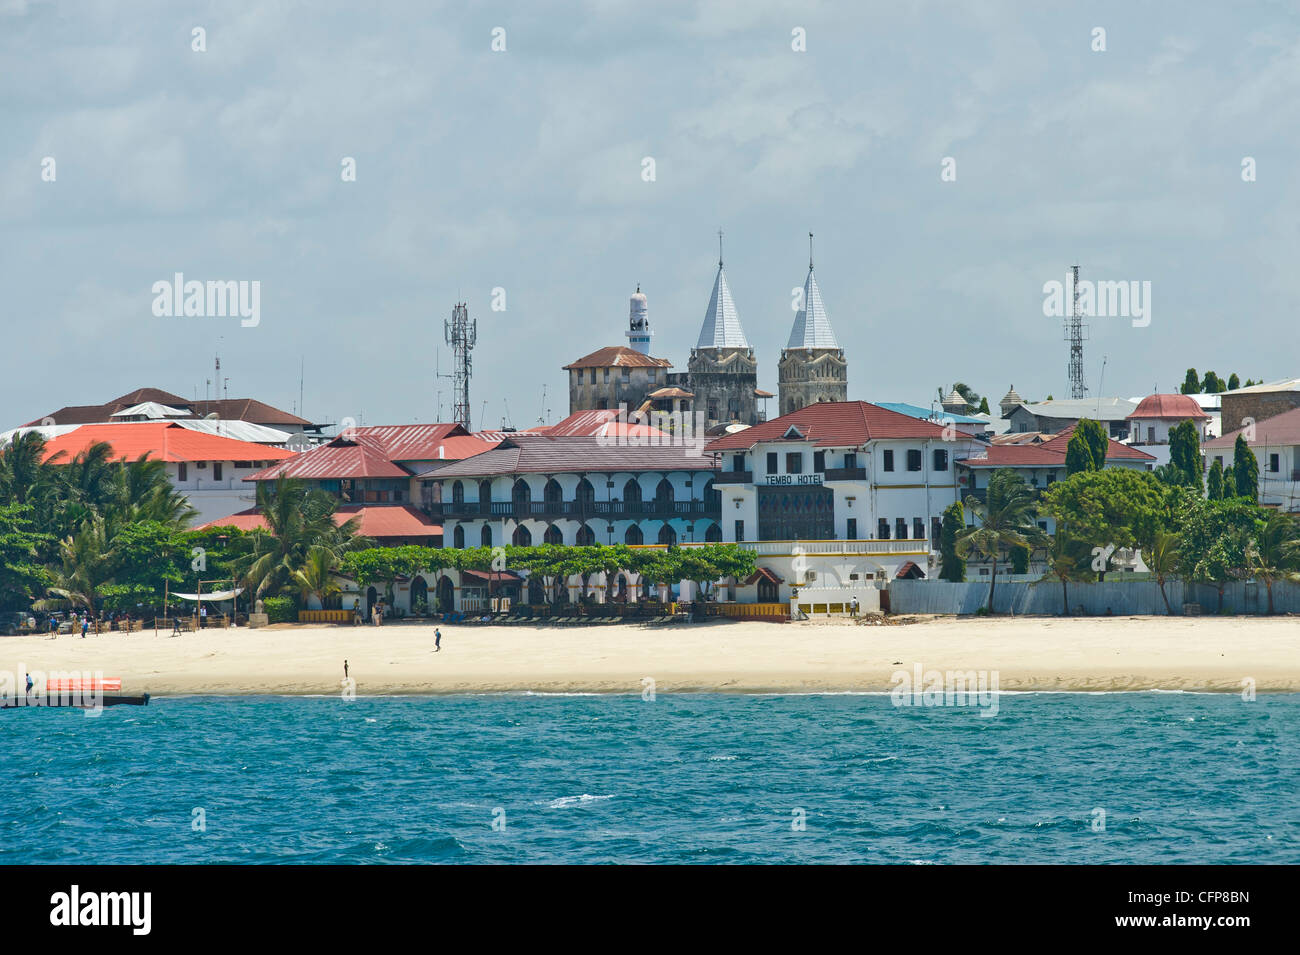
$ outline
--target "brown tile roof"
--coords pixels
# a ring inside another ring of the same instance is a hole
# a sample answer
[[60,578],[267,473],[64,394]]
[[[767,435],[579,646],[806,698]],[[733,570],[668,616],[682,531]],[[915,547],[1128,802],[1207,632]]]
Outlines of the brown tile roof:
[[[190,411],[194,417],[202,418],[213,412],[225,420],[241,420],[272,427],[279,425],[310,426],[312,422],[254,399],[228,399],[193,401],[156,388],[141,388],[100,405],[66,406],[46,416],[58,425],[103,423],[111,421],[114,413],[141,403],[152,402]],[[25,426],[39,426],[45,421],[41,418],[30,422]]]
[[707,471],[716,469],[713,457],[692,447],[670,446],[626,446],[625,440],[583,436],[559,437],[520,434],[513,437],[496,449],[469,459],[438,466],[425,474],[441,479],[453,477],[484,477],[522,473],[603,472],[651,470],[656,471],[678,470]]
[[610,346],[591,353],[563,367],[567,370],[584,368],[621,367],[672,367],[672,363],[665,359],[655,358],[625,346]]
[[410,477],[415,469],[403,466],[400,462],[459,460],[481,454],[496,446],[496,442],[482,440],[469,434],[459,423],[438,423],[386,426],[370,426],[351,429],[346,437],[341,436],[248,477],[251,481],[273,480],[282,476],[299,479],[381,478]]
[[[1030,467],[1053,468],[1064,468],[1069,439],[1073,432],[1073,428],[1059,434],[1040,444],[1004,445],[991,445],[982,456],[959,459],[958,463],[970,468]],[[1121,461],[1146,462],[1156,460],[1153,456],[1139,449],[1109,439],[1106,461]]]
[[1209,415],[1204,412],[1197,401],[1188,395],[1178,394],[1153,394],[1142,399],[1135,411],[1128,415],[1128,420],[1139,419],[1209,419]]
[[944,429],[938,425],[861,401],[817,403],[738,432],[718,438],[706,447],[709,452],[747,449],[758,443],[781,440],[792,426],[804,435],[804,440],[811,440],[820,447],[850,447],[860,445],[872,440],[895,438],[944,438]]
[[[1255,440],[1247,442],[1250,447],[1266,446],[1300,445],[1300,409],[1294,409],[1254,423]],[[1222,436],[1205,441],[1202,445],[1202,449],[1231,450],[1243,429],[1237,429]]]
[[244,398],[242,399],[223,399],[186,402],[184,406],[192,408],[197,417],[205,417],[209,414],[215,413],[220,419],[241,420],[272,427],[279,425],[296,425],[302,427],[310,426],[314,423],[301,417],[274,407],[256,399]]

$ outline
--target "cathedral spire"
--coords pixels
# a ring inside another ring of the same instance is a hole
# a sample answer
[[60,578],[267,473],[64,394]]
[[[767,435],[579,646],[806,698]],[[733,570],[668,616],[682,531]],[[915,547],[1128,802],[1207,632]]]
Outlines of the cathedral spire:
[[803,307],[797,313],[786,348],[840,348],[827,314],[813,268],[812,253],[812,233],[809,233],[810,243],[810,261],[809,270],[803,289]]
[[722,231],[719,230],[719,260],[713,288],[696,348],[749,348],[729,287],[723,267],[722,254]]

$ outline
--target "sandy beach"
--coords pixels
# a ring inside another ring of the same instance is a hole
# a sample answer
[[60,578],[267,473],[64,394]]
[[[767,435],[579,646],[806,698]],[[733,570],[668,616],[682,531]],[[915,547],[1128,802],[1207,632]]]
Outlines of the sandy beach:
[[1252,678],[1258,691],[1300,691],[1300,619],[1149,618],[1004,618],[933,618],[906,625],[871,626],[813,621],[788,625],[725,621],[658,628],[628,625],[561,628],[442,626],[442,651],[434,653],[433,625],[409,623],[372,627],[280,625],[261,629],[214,630],[174,637],[151,632],[81,637],[0,637],[0,671],[93,671],[123,679],[123,692],[158,694],[318,694],[339,692],[346,658],[359,695],[529,691],[640,693],[643,677],[653,678],[657,692],[814,692],[889,690],[891,674],[900,669],[997,671],[1002,690],[1084,691],[1165,689],[1240,692],[1244,678]]

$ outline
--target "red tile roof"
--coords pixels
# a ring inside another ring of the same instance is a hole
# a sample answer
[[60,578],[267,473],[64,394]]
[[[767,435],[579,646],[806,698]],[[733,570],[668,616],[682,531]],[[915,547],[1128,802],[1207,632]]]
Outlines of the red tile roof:
[[[1032,467],[1043,468],[1064,468],[1069,440],[1075,429],[1071,428],[1039,444],[1007,445],[991,445],[981,456],[960,459],[958,463],[970,468]],[[1156,460],[1153,456],[1139,449],[1109,439],[1106,461],[1123,461],[1144,462]]]
[[67,463],[94,443],[105,442],[112,446],[114,459],[138,460],[146,456],[168,462],[278,460],[290,457],[292,453],[280,448],[213,435],[165,422],[128,423],[83,425],[46,443],[46,462],[60,455],[55,463]]
[[1196,400],[1188,395],[1178,394],[1153,394],[1141,400],[1134,412],[1128,415],[1128,420],[1139,419],[1174,419],[1178,420],[1193,419],[1209,419],[1209,415],[1204,412]]
[[705,450],[712,452],[748,449],[758,443],[781,440],[793,425],[804,436],[803,440],[811,440],[820,447],[850,447],[860,445],[872,440],[898,438],[944,438],[944,429],[938,425],[861,401],[817,403],[738,432],[718,438],[709,444]]
[[[442,527],[414,506],[396,506],[346,505],[338,508],[332,516],[335,523],[341,525],[353,517],[359,518],[359,531],[361,535],[378,539],[405,538],[442,538]],[[267,528],[266,520],[255,507],[204,524],[198,529],[231,526],[247,531]]]
[[656,436],[665,436],[664,432],[649,425],[633,423],[620,419],[619,412],[612,410],[589,410],[573,413],[555,425],[541,429],[537,432],[553,437],[635,436],[639,437]]
[[410,477],[415,471],[398,462],[461,460],[490,450],[500,442],[485,441],[471,435],[458,423],[360,427],[281,463],[250,476],[249,481],[273,480],[283,476],[296,479],[387,478]]
[[559,437],[519,434],[505,442],[498,448],[472,458],[438,466],[424,474],[430,478],[477,477],[522,473],[605,472],[648,470],[667,471],[711,471],[717,469],[712,455],[699,452],[695,446],[665,445],[630,446],[619,441],[583,436]]
[[[1300,409],[1294,409],[1257,422],[1254,426],[1255,436],[1253,441],[1247,441],[1250,447],[1266,446],[1278,447],[1300,445]],[[1243,429],[1237,429],[1222,436],[1205,441],[1202,445],[1202,449],[1231,450]]]
[[671,361],[652,357],[625,346],[612,346],[597,350],[562,367],[566,370],[585,368],[620,367],[672,367]]

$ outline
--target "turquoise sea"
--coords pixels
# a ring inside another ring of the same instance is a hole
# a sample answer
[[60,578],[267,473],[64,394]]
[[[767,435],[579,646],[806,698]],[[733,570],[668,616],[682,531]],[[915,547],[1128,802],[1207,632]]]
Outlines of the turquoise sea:
[[112,707],[96,719],[68,710],[0,710],[5,765],[0,777],[0,863],[1300,863],[1300,695],[1266,696],[1249,703],[1232,694],[1133,693],[1129,694],[1004,694],[992,719],[972,707],[895,708],[887,695],[735,695],[583,696],[500,695],[357,698],[157,698],[149,707]]

